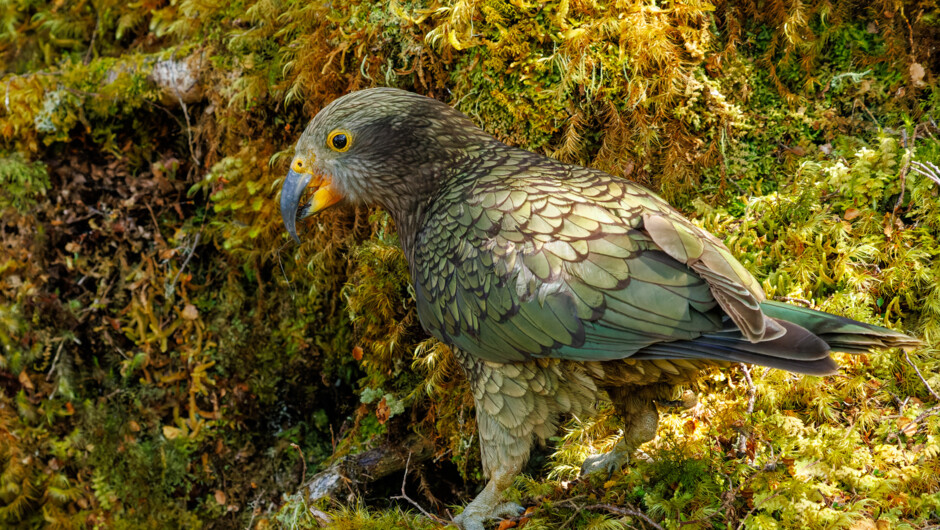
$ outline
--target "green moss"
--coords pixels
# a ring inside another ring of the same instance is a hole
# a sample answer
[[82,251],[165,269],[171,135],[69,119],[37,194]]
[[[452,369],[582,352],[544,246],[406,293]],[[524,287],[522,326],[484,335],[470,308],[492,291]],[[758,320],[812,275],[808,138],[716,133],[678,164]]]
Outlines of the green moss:
[[[427,337],[417,322],[404,259],[388,215],[369,209],[327,211],[300,226],[305,243],[296,247],[282,230],[276,192],[300,129],[325,103],[350,90],[385,84],[432,95],[461,109],[499,139],[571,162],[591,165],[650,185],[723,239],[759,279],[770,297],[804,300],[828,311],[921,334],[928,345],[913,352],[841,357],[845,376],[820,380],[755,370],[756,408],[746,415],[747,389],[737,369],[713,372],[701,383],[702,405],[693,411],[665,414],[659,440],[643,448],[654,460],[640,460],[609,480],[572,481],[584,456],[613,444],[618,430],[607,409],[597,420],[568,423],[545,468],[518,482],[513,497],[536,508],[527,528],[641,526],[640,517],[602,508],[605,504],[643,512],[665,527],[849,527],[864,519],[917,527],[937,523],[940,430],[935,398],[919,378],[940,390],[936,343],[940,334],[940,203],[937,183],[915,171],[911,162],[940,160],[940,93],[929,49],[937,43],[937,8],[908,1],[875,6],[850,1],[641,3],[460,1],[320,4],[299,1],[53,2],[15,0],[0,8],[0,189],[0,524],[16,527],[61,526],[316,527],[299,497],[300,482],[335,457],[418,431],[434,440],[439,465],[424,473],[455,490],[454,501],[470,497],[482,481],[471,397],[448,348]],[[382,506],[327,507],[335,528],[432,527],[426,519],[387,506],[399,483],[379,486]],[[199,56],[203,99],[186,105],[165,97],[149,77],[156,61]]]
[[42,164],[25,160],[20,153],[13,153],[12,156],[0,158],[0,200],[0,208],[5,209],[11,208],[22,212],[36,204],[38,196],[45,195],[49,187],[49,179],[46,169]]

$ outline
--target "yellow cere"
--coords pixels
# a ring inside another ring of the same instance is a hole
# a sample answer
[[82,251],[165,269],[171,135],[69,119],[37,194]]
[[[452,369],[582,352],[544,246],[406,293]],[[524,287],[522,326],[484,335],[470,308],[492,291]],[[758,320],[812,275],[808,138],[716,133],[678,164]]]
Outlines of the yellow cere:
[[301,157],[295,157],[291,164],[291,169],[298,173],[305,173],[309,172],[309,164],[305,163],[304,159]]

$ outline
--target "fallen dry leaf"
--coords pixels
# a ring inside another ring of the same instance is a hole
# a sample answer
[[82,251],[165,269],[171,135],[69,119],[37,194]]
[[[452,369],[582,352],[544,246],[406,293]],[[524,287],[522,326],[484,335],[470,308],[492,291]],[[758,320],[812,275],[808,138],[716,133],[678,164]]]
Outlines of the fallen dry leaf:
[[184,319],[192,321],[198,319],[199,315],[198,309],[192,304],[187,304],[184,308],[181,315]]
[[380,424],[383,424],[387,422],[390,416],[390,408],[387,403],[385,397],[378,403],[376,411],[376,416]]
[[921,64],[915,62],[910,65],[909,69],[909,73],[911,78],[912,83],[917,87],[921,87],[925,85],[924,80],[925,74],[925,70]]
[[163,434],[167,439],[172,440],[178,437],[181,433],[181,429],[176,427],[168,426],[163,426],[162,430]]
[[25,370],[24,370],[19,373],[18,379],[21,385],[28,390],[34,390],[34,386]]

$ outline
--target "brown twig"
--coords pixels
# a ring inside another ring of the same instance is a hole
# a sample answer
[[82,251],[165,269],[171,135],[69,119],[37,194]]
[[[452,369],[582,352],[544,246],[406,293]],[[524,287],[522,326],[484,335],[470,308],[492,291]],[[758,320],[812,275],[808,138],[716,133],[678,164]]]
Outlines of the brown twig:
[[144,204],[150,214],[154,227],[154,238],[161,243],[161,246],[166,244],[165,240],[162,235],[160,231],[160,227],[159,223],[151,206],[148,201],[144,203]]
[[392,497],[392,499],[401,499],[408,502],[419,510],[423,515],[437,523],[446,526],[451,523],[450,522],[428,512],[419,504],[408,496],[406,492],[406,485],[409,467],[412,454],[410,451],[409,453],[403,475],[401,490],[401,495]]
[[60,341],[56,354],[52,362],[45,378],[46,382],[51,382],[54,370],[59,359],[65,343],[65,338],[63,337]]
[[940,401],[940,396],[931,386],[926,380],[916,365],[913,363],[908,354],[905,350],[904,356],[907,363],[913,368],[917,375],[928,390],[931,395],[937,400]]
[[[563,524],[558,527],[558,530],[564,530],[572,520],[580,514],[582,507],[578,506],[574,501],[578,499],[586,497],[586,495],[582,494],[566,499],[558,503],[558,506],[566,505],[571,507],[574,512]],[[531,510],[519,516],[508,519],[507,520],[517,522],[524,518],[530,518],[539,511],[540,507],[536,506]],[[579,477],[571,483],[576,483],[581,481],[583,477]]]
[[172,281],[166,290],[167,298],[170,298],[173,294],[175,290],[175,286],[180,277],[193,255],[199,243],[201,235],[201,231],[197,232],[192,246],[180,268]]
[[101,19],[101,15],[99,14],[94,2],[91,2],[91,8],[95,13],[96,19],[96,23],[91,37],[89,46],[83,58],[83,64],[88,65],[94,53],[94,49],[97,35],[100,31]]
[[559,530],[563,530],[568,527],[569,523],[570,524],[580,513],[578,509],[574,510],[572,514],[563,524],[559,526]]
[[702,524],[719,515],[718,513],[714,513],[709,516],[693,520],[684,521],[680,521],[679,524],[680,528],[682,526],[696,524]]
[[783,491],[779,491],[763,499],[758,503],[741,519],[739,524],[736,530],[741,530],[745,526],[745,522],[748,516],[749,516],[753,513],[761,506],[766,502],[780,495]]
[[914,419],[912,423],[916,424],[923,420],[928,416],[935,412],[940,411],[940,405],[938,405],[926,410]]
[[800,298],[789,297],[783,296],[778,296],[774,299],[780,301],[793,302],[798,303],[812,309],[813,305],[812,302],[808,300]]
[[882,129],[881,125],[868,108],[861,100],[855,100],[857,105],[862,107],[863,109],[876,125],[878,129]]
[[334,431],[333,426],[334,425],[330,424],[331,442],[332,451],[331,455],[336,453],[337,445],[336,439]]
[[197,169],[201,164],[201,163],[195,152],[191,121],[189,115],[187,106],[183,99],[178,87],[174,85],[173,88],[178,101],[180,104],[183,111],[186,124],[186,129],[188,144],[190,155]]
[[605,510],[620,515],[638,517],[657,530],[664,530],[664,528],[653,520],[643,512],[636,510],[627,508],[623,508],[609,504],[596,504],[583,507],[581,508],[585,510]]
[[[756,396],[756,390],[752,380],[749,368],[747,365],[742,363],[741,367],[748,385],[748,403],[746,412],[748,417],[753,413]],[[746,455],[747,436],[742,428],[742,430],[739,434],[737,445],[737,452],[739,457]]]
[[908,138],[906,130],[902,129],[901,132],[902,141],[904,146],[908,151],[909,155],[900,171],[900,193],[892,213],[895,216],[902,205],[905,195],[906,177],[910,169],[911,163],[911,159],[914,154],[914,146],[917,136],[915,127],[915,133],[911,138],[910,146],[908,146]]
[[306,483],[306,477],[307,467],[303,453],[300,447],[296,443],[292,443],[289,445],[298,451],[302,465],[303,466],[302,471],[302,477],[301,484]]

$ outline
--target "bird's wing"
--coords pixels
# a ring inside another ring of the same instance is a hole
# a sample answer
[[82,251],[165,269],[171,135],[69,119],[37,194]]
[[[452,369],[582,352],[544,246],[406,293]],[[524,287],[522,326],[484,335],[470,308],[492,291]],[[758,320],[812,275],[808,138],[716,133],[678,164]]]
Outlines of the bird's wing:
[[491,169],[464,186],[454,186],[438,201],[417,241],[415,253],[415,292],[422,323],[441,339],[485,360],[503,362],[542,357],[595,360],[625,358],[652,344],[693,339],[724,328],[722,309],[746,333],[756,334],[764,320],[759,305],[763,295],[757,282],[716,238],[687,221],[667,203],[641,187],[598,171],[535,161],[531,165],[509,164],[507,169]]
[[761,308],[765,296],[757,280],[740,264],[723,243],[711,234],[691,223],[667,205],[667,209],[646,211],[642,214],[644,230],[661,249],[676,260],[687,265],[707,282],[715,299],[745,337],[752,342],[768,341],[783,336],[786,330],[764,314]]

